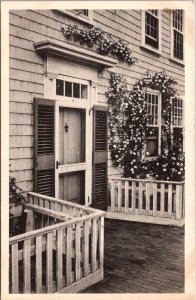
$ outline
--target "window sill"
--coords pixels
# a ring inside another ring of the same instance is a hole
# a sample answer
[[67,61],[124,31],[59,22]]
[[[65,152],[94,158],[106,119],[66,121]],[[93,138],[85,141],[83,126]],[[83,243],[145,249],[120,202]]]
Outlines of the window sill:
[[170,61],[175,63],[184,67],[185,65],[184,61],[182,60],[177,59],[173,57],[170,57]]
[[160,55],[161,57],[161,52],[158,48],[157,51],[154,47],[153,49],[152,47],[145,44],[146,45],[141,45],[140,47],[141,49],[146,51],[159,57]]
[[94,21],[89,18],[84,16],[77,15],[67,10],[56,9],[55,11],[56,11],[66,16],[68,16],[79,21],[83,23],[85,23],[89,25],[92,25],[92,27],[94,23],[92,22]]

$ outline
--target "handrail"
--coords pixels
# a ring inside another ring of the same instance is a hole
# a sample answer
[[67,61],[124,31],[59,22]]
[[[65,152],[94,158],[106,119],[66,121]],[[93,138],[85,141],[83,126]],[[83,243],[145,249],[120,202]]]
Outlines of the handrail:
[[45,234],[49,232],[67,227],[80,223],[81,223],[87,220],[92,220],[105,215],[105,212],[101,211],[98,211],[93,214],[80,217],[77,217],[71,220],[66,221],[58,224],[50,225],[46,227],[40,229],[32,230],[32,231],[9,238],[9,244],[13,244],[13,243],[21,241],[38,236],[39,235]]
[[109,180],[127,181],[143,182],[144,182],[160,183],[161,185],[161,183],[168,184],[177,184],[181,185],[185,183],[185,181],[163,181],[159,180],[147,179],[139,179],[129,178],[131,177],[127,178],[120,178],[110,177]]
[[56,202],[60,204],[65,204],[71,207],[81,209],[88,212],[93,213],[97,212],[97,209],[96,209],[89,207],[84,206],[79,204],[73,203],[68,202],[70,201],[64,200],[63,200],[47,196],[32,192],[28,192],[27,195],[38,197],[38,198],[47,200],[51,202]]

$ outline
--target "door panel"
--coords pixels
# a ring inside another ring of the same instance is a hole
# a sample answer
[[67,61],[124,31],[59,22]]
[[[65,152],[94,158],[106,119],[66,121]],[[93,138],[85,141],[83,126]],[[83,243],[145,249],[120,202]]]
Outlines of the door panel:
[[69,164],[80,163],[85,161],[85,116],[83,110],[76,109],[60,108],[59,115],[59,156],[60,164],[63,165]]
[[60,175],[59,180],[59,198],[65,200],[80,204],[84,204],[84,198],[85,200],[84,193],[84,172],[75,172],[77,173],[72,173],[64,174]]
[[[64,107],[59,107],[59,162],[60,164],[58,169],[59,175],[59,198],[76,203],[84,204],[84,179],[86,167],[85,160],[85,111],[81,109],[75,109]],[[80,171],[82,167],[84,171]]]

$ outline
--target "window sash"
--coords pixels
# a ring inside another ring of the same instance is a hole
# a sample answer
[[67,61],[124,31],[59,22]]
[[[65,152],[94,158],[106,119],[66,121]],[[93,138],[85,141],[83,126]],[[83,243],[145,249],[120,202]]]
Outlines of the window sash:
[[183,100],[181,99],[174,99],[173,102],[172,119],[172,123],[174,128],[177,127],[181,127],[182,129],[183,125]]
[[159,40],[160,22],[158,14],[158,10],[155,11],[157,11],[157,15],[153,13],[152,12],[151,10],[147,10],[146,12],[145,10],[145,42],[146,44],[151,46],[154,48],[159,49]]
[[154,151],[155,153],[151,155],[151,154],[146,155],[146,158],[150,159],[151,158],[157,157],[160,153],[161,133],[161,97],[160,93],[155,93],[150,91],[146,91],[145,96],[145,98],[147,106],[147,111],[148,123],[147,125],[149,129],[151,128],[154,132],[154,134],[146,136],[145,141],[147,149],[148,150],[146,151],[150,153],[149,149],[151,149],[152,152],[154,146]]
[[172,58],[176,59],[180,61],[183,61],[184,57],[184,26],[183,21],[184,23],[184,17],[183,10],[174,10],[172,15],[171,24],[172,36],[171,34],[172,42]]

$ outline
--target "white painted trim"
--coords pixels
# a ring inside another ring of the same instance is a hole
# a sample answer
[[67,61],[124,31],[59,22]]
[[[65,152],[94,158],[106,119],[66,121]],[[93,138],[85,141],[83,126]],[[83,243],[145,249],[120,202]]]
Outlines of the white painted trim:
[[58,173],[60,174],[74,172],[85,171],[87,169],[87,165],[85,161],[84,163],[66,164],[68,165],[59,165],[58,169]]
[[151,216],[139,215],[134,215],[126,213],[116,212],[108,212],[110,211],[106,212],[105,218],[123,220],[128,221],[139,222],[164,225],[182,226],[185,224],[185,220],[184,219],[180,219],[168,218]]
[[89,16],[81,15],[83,14],[79,15],[77,15],[73,12],[68,10],[57,9],[59,10],[54,10],[60,12],[62,15],[69,16],[72,18],[77,20],[83,23],[90,24],[88,25],[93,25],[93,10],[88,9]]
[[159,44],[158,49],[155,48],[145,43],[145,14],[146,10],[142,10],[141,21],[141,48],[148,50],[158,55],[161,55],[161,33],[162,29],[161,22],[161,10],[158,10],[158,15],[157,19],[159,20]]
[[42,54],[45,55],[53,54],[55,56],[62,59],[68,58],[73,60],[74,61],[72,62],[85,64],[92,67],[101,68],[110,68],[115,66],[118,62],[116,59],[98,54],[96,52],[86,49],[82,47],[76,46],[71,45],[66,42],[61,42],[53,40],[48,39],[46,40],[39,41],[34,43],[35,48],[37,52]]

